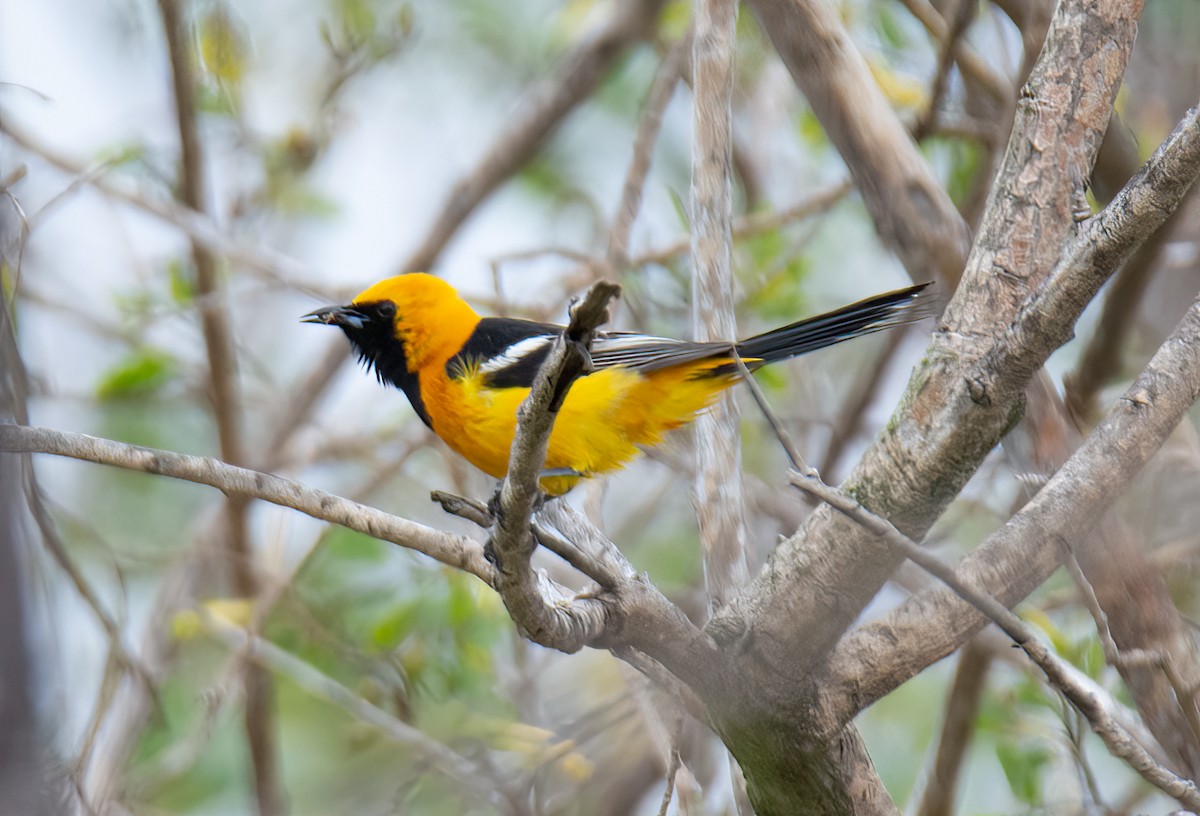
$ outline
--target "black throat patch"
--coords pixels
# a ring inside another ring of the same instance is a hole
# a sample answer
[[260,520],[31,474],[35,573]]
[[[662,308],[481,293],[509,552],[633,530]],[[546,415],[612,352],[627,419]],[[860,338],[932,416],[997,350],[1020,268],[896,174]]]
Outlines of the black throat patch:
[[409,371],[404,344],[395,335],[393,323],[394,307],[389,302],[354,304],[354,310],[367,318],[361,327],[340,325],[366,369],[374,371],[380,383],[391,385],[403,391],[417,414],[428,427],[432,428],[432,423],[421,396],[417,374]]

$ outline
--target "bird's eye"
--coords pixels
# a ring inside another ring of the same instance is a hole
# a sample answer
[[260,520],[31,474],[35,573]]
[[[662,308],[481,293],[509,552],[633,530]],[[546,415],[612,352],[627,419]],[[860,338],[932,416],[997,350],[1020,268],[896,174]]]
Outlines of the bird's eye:
[[382,301],[377,308],[378,314],[382,317],[389,320],[395,317],[396,311],[396,306],[393,302],[387,301]]

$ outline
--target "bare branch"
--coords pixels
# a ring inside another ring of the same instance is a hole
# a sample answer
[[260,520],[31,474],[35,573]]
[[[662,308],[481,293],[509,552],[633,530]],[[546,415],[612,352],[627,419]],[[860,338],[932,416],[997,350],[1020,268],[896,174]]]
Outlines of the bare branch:
[[645,101],[632,148],[632,156],[609,237],[606,258],[610,270],[619,271],[628,265],[630,234],[640,208],[644,183],[650,167],[653,150],[662,122],[663,114],[679,81],[681,69],[692,46],[693,30],[690,26],[685,35],[672,45],[659,67]]
[[[696,340],[737,342],[731,265],[732,243],[732,102],[734,45],[737,11],[735,0],[702,0],[696,7],[692,62],[694,95],[691,200],[692,240],[692,323]],[[741,478],[740,413],[732,394],[726,393],[694,422],[696,467],[695,492],[710,609],[721,608],[750,577],[745,550],[744,502]]]
[[38,156],[65,173],[80,179],[109,197],[153,216],[179,229],[193,241],[213,253],[295,291],[307,293],[328,303],[328,296],[304,281],[317,277],[294,259],[261,247],[244,244],[230,237],[208,216],[172,200],[151,198],[131,190],[123,183],[110,180],[105,175],[91,171],[83,165],[44,146],[33,136],[25,132],[12,121],[12,116],[0,117],[0,131],[22,148]]
[[[1010,104],[1016,90],[1007,78],[995,72],[971,46],[962,38],[965,28],[957,20],[952,24],[948,23],[929,0],[900,0],[910,13],[923,25],[931,36],[941,44],[944,51],[953,57],[965,76],[987,92],[994,102],[1005,105]],[[939,75],[946,69],[939,66]],[[965,1],[959,5],[970,7]],[[963,14],[961,6],[958,13]]]
[[340,525],[421,553],[449,566],[471,573],[490,585],[493,572],[478,543],[433,529],[283,478],[228,465],[218,460],[141,447],[76,433],[0,423],[0,451],[51,454],[166,476],[213,487],[225,493],[259,499],[296,510],[312,517]]
[[991,661],[987,650],[972,640],[960,651],[954,680],[948,695],[934,762],[916,812],[918,816],[950,816],[956,812],[955,804],[960,772],[964,763],[982,698],[989,666]]
[[536,502],[541,498],[540,480],[555,416],[573,381],[584,372],[590,361],[588,350],[593,333],[606,318],[608,302],[620,292],[616,285],[602,282],[592,287],[540,369],[530,393],[518,411],[518,421],[510,455],[508,471],[499,491],[499,510],[491,542],[496,558],[495,585],[518,628],[534,642],[571,653],[596,640],[605,632],[606,613],[603,605],[594,597],[571,600],[551,591],[548,581],[533,570],[530,562],[536,543],[529,528]]
[[[732,226],[733,238],[739,239],[779,229],[787,225],[827,211],[845,197],[853,187],[850,181],[846,180],[819,191],[793,205],[777,211],[749,214],[735,219]],[[662,264],[689,250],[692,240],[690,235],[662,247],[646,251],[632,259],[629,263],[634,267],[650,264]]]
[[[197,298],[208,302],[199,312],[208,363],[212,410],[217,430],[221,459],[236,467],[247,463],[242,435],[241,394],[235,345],[228,318],[229,312],[218,274],[216,257],[194,239],[191,246]],[[182,0],[158,0],[170,63],[180,145],[179,195],[184,205],[199,213],[209,212],[204,163],[197,123],[196,79],[192,56],[190,29],[181,12]],[[273,704],[273,688],[268,674],[247,665],[244,680],[245,695],[244,726],[252,764],[255,795],[259,816],[275,816],[286,811],[285,797],[277,766]],[[247,520],[249,501],[245,496],[229,495],[226,509],[227,535],[222,537],[233,591],[242,598],[253,598],[258,592],[259,583]]]

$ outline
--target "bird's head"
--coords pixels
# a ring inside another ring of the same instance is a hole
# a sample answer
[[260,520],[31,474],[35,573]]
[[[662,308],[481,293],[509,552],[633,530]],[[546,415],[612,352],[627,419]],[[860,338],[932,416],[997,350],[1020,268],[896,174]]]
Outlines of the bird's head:
[[340,327],[365,364],[375,370],[380,380],[399,385],[400,380],[428,365],[443,364],[458,351],[474,329],[479,317],[447,282],[426,273],[412,273],[383,279],[356,296],[348,305],[323,307],[303,316],[301,321]]

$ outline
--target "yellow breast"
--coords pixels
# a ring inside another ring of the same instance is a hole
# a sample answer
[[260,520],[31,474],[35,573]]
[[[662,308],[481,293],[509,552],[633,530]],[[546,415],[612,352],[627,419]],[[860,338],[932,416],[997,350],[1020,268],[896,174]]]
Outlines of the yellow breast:
[[[617,367],[596,372],[574,382],[565,399],[551,435],[545,467],[549,470],[570,470],[584,477],[620,469],[638,454],[638,446],[658,444],[664,433],[689,421],[734,380],[730,378],[695,378],[696,371],[711,367],[713,363],[696,363],[643,375],[631,369]],[[435,369],[421,374],[421,391],[433,420],[433,429],[451,448],[488,474],[500,479],[507,472],[510,449],[515,432],[517,407],[529,395],[529,388],[487,388],[477,373],[454,379]],[[560,495],[574,486],[579,476],[544,477],[542,487],[549,495]]]

